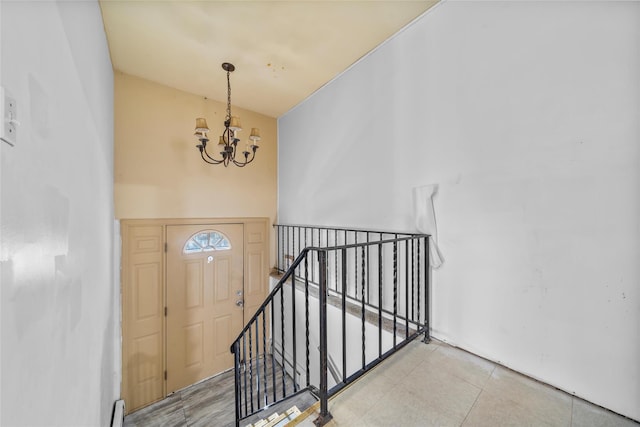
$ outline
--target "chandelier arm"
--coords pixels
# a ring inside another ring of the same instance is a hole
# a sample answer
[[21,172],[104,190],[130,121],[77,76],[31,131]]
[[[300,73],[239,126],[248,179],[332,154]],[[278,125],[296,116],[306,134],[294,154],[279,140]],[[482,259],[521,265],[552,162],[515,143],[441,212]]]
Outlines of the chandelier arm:
[[252,150],[252,152],[248,152],[249,154],[245,157],[245,161],[243,162],[239,162],[234,159],[233,158],[233,162],[236,166],[240,167],[243,167],[247,165],[252,162],[255,158],[255,156],[258,146],[254,146]]
[[[235,160],[235,155],[234,158],[232,160],[235,165],[239,167],[243,167],[247,165],[247,164],[251,162],[247,160],[248,158],[249,157],[245,157],[244,162]],[[243,155],[244,157],[244,153],[243,151]]]
[[234,159],[233,162],[237,167],[243,167],[250,163],[250,161],[246,161],[241,163],[242,162],[239,162]]
[[[201,156],[202,160],[209,164],[214,164],[214,165],[222,163],[222,161],[220,161],[210,158],[207,154],[206,158],[205,156],[201,151]],[[208,160],[207,157],[210,159],[212,159],[211,160]]]
[[200,147],[200,151],[202,159],[207,163],[212,164],[218,164],[223,163],[224,159],[223,160],[219,160],[214,158],[209,155],[207,151],[206,146],[201,148]]
[[212,163],[214,164],[219,164],[223,162],[224,160],[225,159],[220,160],[216,159],[208,154],[208,153],[205,148],[204,153],[204,155],[211,161],[216,163]]

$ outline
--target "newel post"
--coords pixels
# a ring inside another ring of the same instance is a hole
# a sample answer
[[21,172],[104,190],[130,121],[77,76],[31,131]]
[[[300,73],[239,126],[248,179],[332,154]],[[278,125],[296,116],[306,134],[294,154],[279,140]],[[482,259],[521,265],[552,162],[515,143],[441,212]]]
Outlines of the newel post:
[[430,260],[430,236],[425,236],[424,239],[424,314],[424,329],[425,327],[424,340],[423,338],[424,343],[428,343],[431,341],[430,332],[430,298],[429,300],[430,286],[431,269]]
[[328,366],[327,341],[327,279],[326,275],[327,271],[327,255],[324,250],[318,251],[319,271],[319,317],[320,323],[319,328],[320,338],[320,386],[319,390],[320,398],[320,413],[314,424],[319,427],[324,425],[333,418],[328,409],[328,391],[327,370]]
[[236,340],[231,347],[231,351],[234,356],[234,381],[235,403],[235,426],[239,427],[240,420],[241,414],[241,399],[240,376],[240,353],[239,340]]

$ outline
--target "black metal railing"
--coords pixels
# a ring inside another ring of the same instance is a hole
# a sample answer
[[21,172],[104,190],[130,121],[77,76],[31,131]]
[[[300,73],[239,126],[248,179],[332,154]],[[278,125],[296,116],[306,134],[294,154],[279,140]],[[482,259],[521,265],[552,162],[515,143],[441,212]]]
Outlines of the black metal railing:
[[[321,247],[325,248],[351,244],[364,243],[402,237],[418,236],[417,234],[397,232],[368,230],[334,227],[299,225],[286,225],[276,224],[277,253],[276,260],[276,269],[282,273],[288,269],[295,258],[305,247]],[[339,280],[337,254],[335,252],[327,261],[330,272],[327,277],[329,289],[335,289]],[[310,280],[317,284],[319,271],[315,268],[310,273]],[[353,273],[358,276],[358,270]]]
[[315,425],[323,425],[332,418],[327,408],[329,398],[422,333],[426,343],[429,339],[429,236],[408,234],[319,227],[278,225],[278,252],[276,268],[284,273],[276,285],[231,346],[235,368],[236,424],[267,407],[303,392],[311,392],[320,402],[320,415]]

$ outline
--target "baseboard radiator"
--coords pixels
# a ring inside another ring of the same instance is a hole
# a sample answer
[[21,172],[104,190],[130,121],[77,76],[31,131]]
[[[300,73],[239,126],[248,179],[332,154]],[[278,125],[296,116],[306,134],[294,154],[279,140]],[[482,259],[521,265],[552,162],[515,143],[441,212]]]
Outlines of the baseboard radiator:
[[124,400],[119,400],[115,402],[113,414],[111,427],[123,427],[124,423],[125,405]]

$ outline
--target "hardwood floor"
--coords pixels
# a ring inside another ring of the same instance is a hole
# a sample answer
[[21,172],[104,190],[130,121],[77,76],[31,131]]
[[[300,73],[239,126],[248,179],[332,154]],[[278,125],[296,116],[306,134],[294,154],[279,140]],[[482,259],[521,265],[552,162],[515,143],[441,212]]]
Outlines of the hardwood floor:
[[[169,396],[163,400],[125,416],[125,427],[163,426],[168,427],[177,427],[186,426],[191,427],[210,426],[221,427],[234,426],[235,421],[234,390],[234,374],[231,370],[179,391]],[[262,385],[262,398],[270,401],[275,383],[275,393],[279,398],[283,396],[282,370],[279,364],[275,364],[276,368],[275,382],[272,382],[271,363],[268,363],[266,373],[267,382]],[[302,411],[315,403],[315,399],[309,393],[298,395],[293,401],[284,403],[283,407],[272,408],[268,415],[277,410],[281,412],[296,404]],[[258,374],[262,375],[265,367],[262,363],[262,358],[259,358],[260,364],[254,361],[252,368],[255,373],[251,376],[247,372],[241,376],[244,383],[251,382],[248,378],[253,377],[254,391],[258,390]],[[292,378],[287,374],[285,382],[286,395],[294,395]],[[259,414],[241,421],[243,426],[261,419],[266,414]],[[251,402],[243,401],[246,409],[251,407]],[[270,399],[264,396],[265,386]],[[268,401],[263,401],[262,404],[272,404]],[[257,398],[253,403],[258,406]]]
[[187,426],[192,427],[208,426],[225,427],[235,425],[234,391],[234,378],[233,371],[227,371],[207,380],[172,394],[163,400],[126,416],[124,425],[128,427],[160,426],[169,427]]

